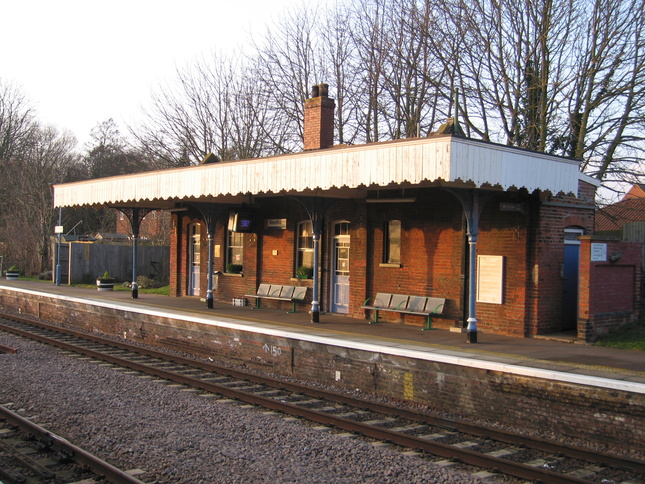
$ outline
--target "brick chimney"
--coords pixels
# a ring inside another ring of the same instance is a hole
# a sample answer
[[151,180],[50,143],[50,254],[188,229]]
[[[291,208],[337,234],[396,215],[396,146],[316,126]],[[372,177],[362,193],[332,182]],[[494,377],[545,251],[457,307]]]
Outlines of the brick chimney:
[[304,150],[311,150],[328,148],[333,146],[334,132],[334,117],[335,101],[328,97],[328,84],[320,84],[312,87],[312,94],[310,99],[305,100],[304,109]]

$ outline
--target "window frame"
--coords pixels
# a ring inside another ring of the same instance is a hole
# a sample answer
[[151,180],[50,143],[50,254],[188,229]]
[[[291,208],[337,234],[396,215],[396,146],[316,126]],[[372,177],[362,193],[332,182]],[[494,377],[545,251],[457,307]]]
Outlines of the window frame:
[[[225,268],[230,264],[238,264],[243,266],[244,262],[244,233],[227,230],[226,245],[226,249]],[[232,260],[235,256],[234,252],[235,248],[239,250],[240,257],[240,261]]]
[[[302,220],[296,224],[295,243],[295,268],[294,272],[296,276],[299,267],[304,266],[313,268],[314,250],[313,235],[313,224],[311,220]],[[306,237],[307,228],[310,235]],[[306,259],[310,261],[310,264],[305,263]]]
[[[382,267],[401,267],[402,235],[402,225],[401,220],[395,219],[385,220],[383,227],[383,249],[382,260],[379,266]],[[393,237],[393,228],[395,228],[398,233],[398,237]],[[393,258],[392,253],[396,254],[398,251],[398,258]]]

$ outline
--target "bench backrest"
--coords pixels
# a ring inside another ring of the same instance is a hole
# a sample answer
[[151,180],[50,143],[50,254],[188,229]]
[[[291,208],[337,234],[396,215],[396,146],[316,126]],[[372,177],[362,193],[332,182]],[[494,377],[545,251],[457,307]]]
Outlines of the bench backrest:
[[256,294],[260,296],[267,296],[270,294],[270,290],[271,286],[270,284],[260,284],[258,287]]
[[442,314],[445,307],[445,298],[437,298],[429,297],[426,304],[425,311],[430,312],[437,314]]
[[282,286],[279,296],[278,297],[291,299],[296,288],[293,286]]
[[437,314],[442,314],[445,306],[445,298],[426,297],[381,293],[377,293],[371,304],[372,307],[379,308],[402,311],[417,312],[423,313],[426,312]]
[[410,296],[408,303],[407,310],[413,312],[422,312],[425,310],[427,301],[429,298],[425,297],[415,296]]
[[389,307],[392,296],[392,294],[381,293],[377,293],[373,300],[371,305],[372,307],[383,308],[387,308]]
[[389,309],[400,310],[405,310],[407,307],[409,296],[405,295],[399,295],[393,294],[390,303],[388,307]]
[[290,297],[294,300],[296,300],[300,301],[304,300],[306,295],[307,289],[306,287],[294,287],[293,295]]

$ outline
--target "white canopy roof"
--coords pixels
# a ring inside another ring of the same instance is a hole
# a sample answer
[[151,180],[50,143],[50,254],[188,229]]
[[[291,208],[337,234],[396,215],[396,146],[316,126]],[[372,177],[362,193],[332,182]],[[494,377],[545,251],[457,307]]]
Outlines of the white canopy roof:
[[237,196],[305,193],[330,194],[343,192],[344,196],[353,197],[364,196],[366,189],[459,184],[479,188],[493,188],[506,190],[512,188],[577,194],[579,178],[586,176],[579,173],[578,161],[480,141],[449,136],[440,136],[354,146],[340,146],[328,149],[259,159],[211,164],[54,185],[54,203],[56,207],[88,205],[113,205],[117,206],[138,205],[163,208],[177,201],[195,201],[234,200]]

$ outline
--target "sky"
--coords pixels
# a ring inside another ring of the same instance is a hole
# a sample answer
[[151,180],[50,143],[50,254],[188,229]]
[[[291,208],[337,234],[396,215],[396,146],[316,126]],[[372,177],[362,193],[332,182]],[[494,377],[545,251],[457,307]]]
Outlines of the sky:
[[89,132],[98,124],[112,117],[124,134],[128,124],[133,124],[142,117],[141,110],[157,87],[174,80],[176,70],[214,52],[229,52],[248,43],[252,35],[259,35],[288,9],[301,4],[301,0],[174,0],[114,0],[102,2],[95,0],[0,0],[0,80],[19,88],[33,107],[40,122],[71,131],[82,145],[89,141]]

